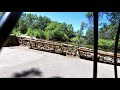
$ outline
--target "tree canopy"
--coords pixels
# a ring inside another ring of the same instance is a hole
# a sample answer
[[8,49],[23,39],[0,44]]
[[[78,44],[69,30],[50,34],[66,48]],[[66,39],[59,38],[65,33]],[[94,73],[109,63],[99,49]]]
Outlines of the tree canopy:
[[[56,21],[54,21],[49,18],[45,16],[38,16],[35,14],[29,14],[23,13],[19,21],[15,26],[14,30],[12,32],[13,34],[18,35],[24,34],[28,35],[32,37],[40,38],[50,40],[54,40],[66,42],[70,42],[75,44],[76,45],[81,45],[79,44],[88,45],[93,45],[94,43],[94,36],[93,32],[94,30],[94,26],[93,22],[94,16],[93,12],[86,12],[85,16],[88,20],[88,22],[84,22],[78,23],[80,26],[78,30],[76,31],[75,32],[74,27],[73,28],[72,24],[68,24],[64,22],[63,23]],[[114,45],[113,41],[114,41],[116,34],[116,32],[118,28],[118,24],[120,17],[120,13],[118,12],[100,12],[99,15],[99,20],[105,19],[103,17],[105,14],[106,16],[106,17],[109,22],[110,23],[104,22],[100,22],[99,25],[100,26],[99,29],[98,33],[99,35],[99,46],[102,48],[110,47],[110,50]],[[86,30],[86,34],[84,36],[83,34]],[[109,44],[105,44],[105,42],[107,43]],[[1,12],[0,15],[2,15]],[[112,44],[109,43],[111,43],[112,41]]]

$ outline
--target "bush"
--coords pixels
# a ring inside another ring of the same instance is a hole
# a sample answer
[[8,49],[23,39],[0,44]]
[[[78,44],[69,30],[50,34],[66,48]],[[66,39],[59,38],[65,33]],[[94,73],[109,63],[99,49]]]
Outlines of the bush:
[[[111,40],[99,39],[98,43],[99,41],[99,44],[98,45],[100,49],[107,51],[111,51],[114,52],[115,46],[115,40]],[[119,53],[120,51],[120,42],[118,42],[118,49],[117,49]]]
[[99,39],[98,42],[99,43],[98,46],[104,49],[110,49],[114,48],[114,40],[111,40]]
[[65,41],[68,41],[69,39],[67,35],[62,31],[58,30],[47,30],[43,33],[45,33],[46,39],[51,40]]
[[86,45],[86,41],[84,37],[80,37],[80,39],[77,35],[76,37],[74,37],[70,40],[77,45],[81,46],[85,46]]
[[24,34],[27,32],[27,25],[23,24],[24,25],[19,26],[19,28],[18,28],[21,33]]
[[87,44],[87,41],[84,37],[80,39],[82,39],[82,44],[83,46]]
[[[111,46],[111,49],[114,50],[115,49],[115,40],[113,40],[114,42]],[[118,42],[118,51],[120,51],[120,42]]]
[[44,40],[45,37],[44,32],[41,30],[36,29],[34,30],[33,31],[33,36],[35,36],[37,38],[43,38]]
[[49,40],[53,39],[53,36],[52,38],[53,34],[51,30],[49,30],[47,32],[47,29],[44,33],[46,39]]
[[69,38],[65,33],[64,31],[57,30],[53,30],[52,32],[53,36],[51,37],[55,40],[62,41],[68,41],[69,39]]
[[91,30],[87,30],[86,35],[85,39],[86,37],[86,43],[90,45],[94,45],[94,36],[93,29],[89,29]]
[[32,29],[30,28],[28,28],[26,34],[29,36],[33,36],[33,34],[34,34]]
[[19,30],[13,29],[13,31],[11,33],[17,36],[20,36],[22,34]]
[[17,30],[15,29],[13,29],[11,33],[12,34],[16,35]]
[[72,43],[73,42],[77,42],[78,44],[79,40],[78,36],[75,37],[71,38]]
[[44,31],[37,29],[31,30],[33,29],[29,28],[28,29],[26,34],[29,36],[33,36],[37,38],[45,38]]
[[16,34],[16,36],[20,36],[22,33],[19,31],[17,31]]

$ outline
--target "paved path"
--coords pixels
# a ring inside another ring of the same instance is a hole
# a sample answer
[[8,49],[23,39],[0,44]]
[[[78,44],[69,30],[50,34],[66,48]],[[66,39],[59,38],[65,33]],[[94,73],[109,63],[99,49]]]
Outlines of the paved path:
[[[32,68],[39,70],[41,73],[41,75],[39,76],[31,74],[30,74],[26,77],[43,78],[59,77],[64,78],[92,78],[93,74],[93,62],[91,61],[80,59],[76,57],[64,56],[57,54],[41,51],[39,51],[26,48],[28,47],[23,47],[20,46],[16,47],[4,47],[0,53],[0,78],[14,77],[14,74],[17,73],[23,73],[24,71],[28,71]],[[114,69],[113,65],[104,64],[102,63],[98,63],[98,78],[114,78]],[[118,73],[120,78],[120,65],[118,68]]]

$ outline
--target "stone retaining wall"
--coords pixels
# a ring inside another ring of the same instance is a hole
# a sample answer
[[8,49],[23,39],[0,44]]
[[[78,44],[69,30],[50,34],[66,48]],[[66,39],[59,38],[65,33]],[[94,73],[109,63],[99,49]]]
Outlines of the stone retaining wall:
[[[79,57],[83,59],[93,60],[94,55],[93,53],[93,49],[91,49],[83,47],[79,47],[63,43],[54,42],[45,40],[37,39],[33,38],[35,39],[33,39],[29,37],[18,37],[19,43],[22,45],[29,46],[30,49],[34,49],[38,50],[45,51],[53,53],[57,53],[63,55],[68,55],[75,56]],[[98,51],[98,61],[101,62],[112,64],[114,64],[114,54],[110,52]],[[118,53],[117,60],[118,66],[120,63],[120,53],[119,55]]]

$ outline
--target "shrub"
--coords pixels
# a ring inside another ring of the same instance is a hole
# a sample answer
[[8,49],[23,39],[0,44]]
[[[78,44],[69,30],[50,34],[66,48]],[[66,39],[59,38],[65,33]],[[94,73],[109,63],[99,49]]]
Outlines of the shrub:
[[59,41],[68,41],[69,39],[69,38],[65,33],[64,31],[58,30],[53,30],[52,33],[53,34],[52,38]]
[[17,31],[16,34],[16,36],[20,36],[22,33],[19,31]]
[[20,24],[19,28],[18,28],[21,33],[24,34],[27,32],[27,25],[25,24],[21,25]]
[[33,36],[33,34],[34,34],[32,29],[30,28],[28,28],[27,31],[26,35],[27,34],[29,36]]
[[114,46],[114,40],[111,40],[99,39],[98,42],[99,43],[98,46],[104,49],[112,49]]
[[71,38],[72,43],[73,42],[77,42],[77,44],[79,40],[78,36]]
[[22,34],[19,30],[13,29],[13,31],[11,33],[17,36],[21,35]]
[[62,31],[58,30],[47,30],[43,33],[45,33],[46,39],[51,40],[65,41],[68,41],[69,39],[67,35]]
[[33,31],[33,36],[35,36],[37,38],[45,38],[44,32],[41,30],[36,29],[34,30]]
[[44,33],[46,39],[49,40],[53,39],[53,36],[52,38],[53,34],[51,30],[49,30],[47,32],[47,29]]
[[93,29],[89,29],[91,30],[87,30],[86,35],[85,39],[86,37],[86,43],[90,45],[94,45],[94,36]]

